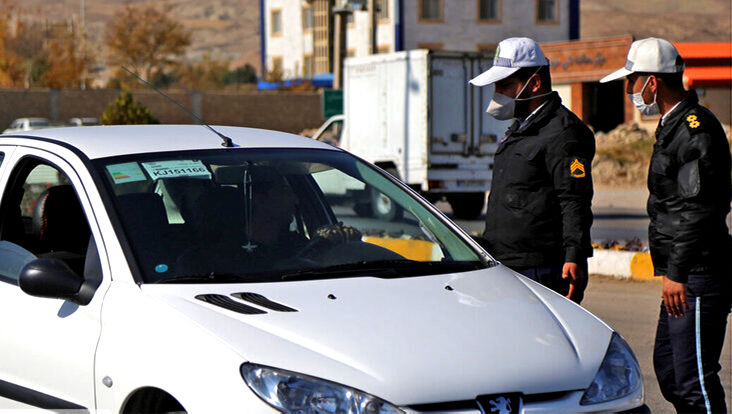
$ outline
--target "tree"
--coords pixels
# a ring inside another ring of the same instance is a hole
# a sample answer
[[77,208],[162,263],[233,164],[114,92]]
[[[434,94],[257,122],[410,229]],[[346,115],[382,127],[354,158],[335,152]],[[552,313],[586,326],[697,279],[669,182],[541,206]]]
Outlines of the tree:
[[105,34],[105,42],[109,50],[111,63],[130,66],[139,73],[143,73],[146,79],[150,79],[156,71],[163,71],[185,53],[186,49],[191,44],[191,35],[181,24],[168,16],[169,8],[157,9],[151,6],[141,9],[128,5],[124,9],[116,13]]
[[40,9],[33,15],[17,5],[16,0],[0,0],[0,86],[11,87],[21,87],[44,86],[53,88],[76,87],[88,84],[89,80],[86,75],[93,61],[93,56],[85,47],[85,35],[74,22],[52,23],[41,23]]
[[224,83],[227,85],[237,85],[248,83],[257,83],[257,76],[256,71],[253,66],[248,63],[243,66],[237,68],[228,72],[224,78]]
[[102,115],[101,120],[102,125],[121,125],[144,124],[159,124],[158,120],[152,116],[150,110],[139,102],[134,99],[130,93],[126,91],[122,91],[110,105],[108,105]]
[[225,85],[224,81],[228,71],[229,62],[222,59],[217,59],[206,53],[200,60],[182,65],[179,71],[181,83],[187,87],[195,90],[220,89]]

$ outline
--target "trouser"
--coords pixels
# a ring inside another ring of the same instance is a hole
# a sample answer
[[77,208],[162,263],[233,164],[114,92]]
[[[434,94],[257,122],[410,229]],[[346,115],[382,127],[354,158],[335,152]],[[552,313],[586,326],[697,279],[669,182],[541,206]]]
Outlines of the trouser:
[[655,373],[664,398],[671,402],[678,413],[726,413],[725,395],[718,373],[721,368],[719,361],[724,341],[727,319],[731,305],[729,287],[723,280],[727,275],[716,277],[705,275],[689,275],[686,291],[687,299],[690,308],[683,317],[676,318],[669,316],[662,301],[656,336],[653,360]]
[[[563,263],[554,265],[534,267],[525,267],[513,266],[512,269],[517,272],[564,296],[568,295],[569,289],[569,279],[562,279]],[[585,286],[581,286],[579,294],[575,296],[574,302],[579,303],[583,300]],[[579,264],[583,269],[587,277],[587,261],[585,260]]]

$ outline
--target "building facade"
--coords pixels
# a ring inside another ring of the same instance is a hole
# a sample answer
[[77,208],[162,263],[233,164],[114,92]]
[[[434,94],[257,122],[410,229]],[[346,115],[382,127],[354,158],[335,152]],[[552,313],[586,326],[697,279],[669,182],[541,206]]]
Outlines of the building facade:
[[[526,36],[541,42],[555,42],[576,39],[579,33],[579,0],[373,0],[377,6],[375,43],[378,53],[424,48],[436,50],[481,51],[492,53],[499,41],[507,37]],[[265,78],[299,79],[332,72],[333,46],[333,10],[343,6],[342,0],[260,0],[261,17],[260,22],[262,67]],[[369,14],[365,9],[366,0],[349,0],[348,5],[353,11],[347,18],[345,56],[364,56],[369,54]]]

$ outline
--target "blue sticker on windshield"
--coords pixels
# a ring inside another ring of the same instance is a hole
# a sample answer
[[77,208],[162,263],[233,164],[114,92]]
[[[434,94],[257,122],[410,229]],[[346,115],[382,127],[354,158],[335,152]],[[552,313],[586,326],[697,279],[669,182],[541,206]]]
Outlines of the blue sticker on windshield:
[[165,264],[160,264],[155,267],[155,271],[158,273],[164,273],[168,270],[168,266]]

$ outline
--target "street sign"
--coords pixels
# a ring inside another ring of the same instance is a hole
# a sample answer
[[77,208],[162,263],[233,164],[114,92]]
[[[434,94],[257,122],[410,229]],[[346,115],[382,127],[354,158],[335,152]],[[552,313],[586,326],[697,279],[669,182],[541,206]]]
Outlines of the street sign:
[[323,93],[323,115],[324,119],[328,119],[329,117],[343,113],[343,90],[336,90],[326,89]]

